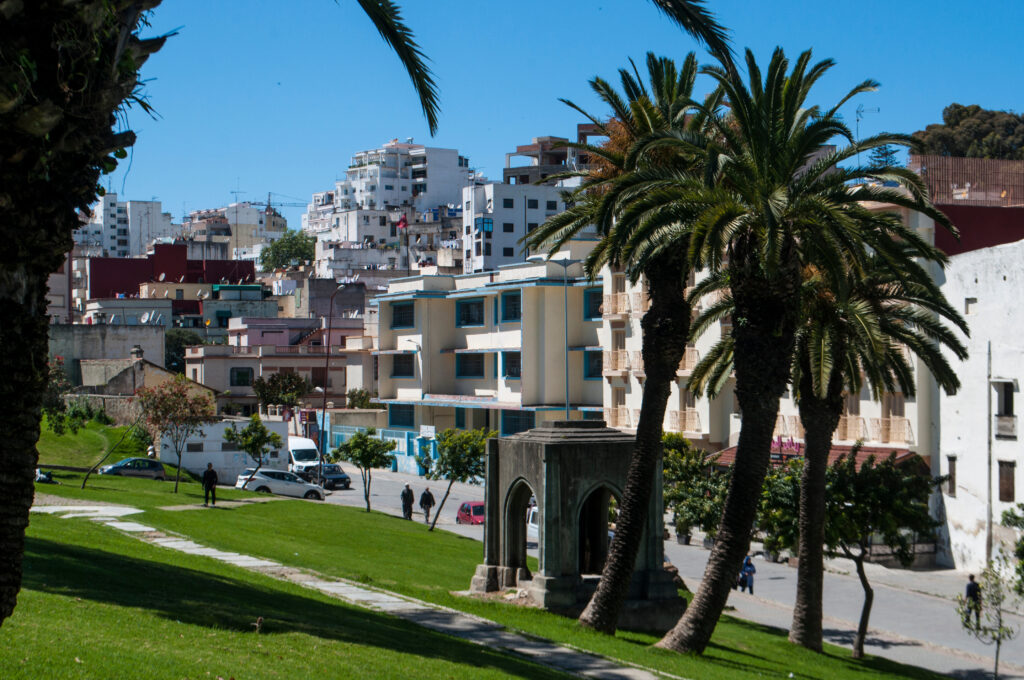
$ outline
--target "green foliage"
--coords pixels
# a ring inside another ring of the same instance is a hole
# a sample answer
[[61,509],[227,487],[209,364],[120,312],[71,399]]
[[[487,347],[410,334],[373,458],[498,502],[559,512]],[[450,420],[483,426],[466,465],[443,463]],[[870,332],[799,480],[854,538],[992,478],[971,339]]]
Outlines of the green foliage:
[[282,237],[263,248],[260,257],[261,267],[266,270],[296,266],[315,259],[315,237],[299,230],[288,229]]
[[346,407],[353,409],[366,409],[373,408],[371,401],[372,396],[370,392],[363,388],[354,388],[347,391],[346,396]]
[[913,133],[922,145],[921,153],[946,156],[1020,160],[1024,158],[1024,115],[1011,112],[984,109],[977,105],[965,106],[953,102],[942,111],[943,124],[928,125],[924,130]]
[[891,145],[884,144],[872,150],[868,157],[868,165],[871,167],[897,167],[901,165],[899,158],[897,149]]
[[183,328],[171,328],[165,332],[165,366],[168,370],[178,373],[185,373],[185,347],[203,344],[203,338],[195,331]]
[[290,408],[294,408],[301,398],[313,390],[313,386],[308,380],[298,373],[286,373],[278,372],[273,374],[268,378],[258,377],[253,382],[252,388],[261,404],[266,405],[281,405]]
[[59,435],[69,432],[75,434],[84,425],[88,418],[83,418],[79,412],[70,411],[63,396],[71,391],[71,384],[64,367],[63,357],[56,357],[50,360],[48,367],[48,376],[43,397],[42,407],[46,422],[53,433]]
[[498,432],[485,429],[462,430],[449,428],[436,435],[438,455],[436,460],[426,457],[417,457],[417,461],[425,470],[424,477],[433,480],[448,480],[446,491],[435,513],[430,529],[432,532],[449,495],[454,482],[480,484],[485,473],[485,456],[488,439],[498,436]]
[[796,550],[799,536],[799,511],[801,479],[803,468],[803,458],[790,460],[786,465],[771,469],[766,476],[763,486],[757,524],[758,529],[763,533],[763,543],[766,551],[776,553],[784,549]]
[[663,437],[664,454],[663,463],[664,507],[673,513],[677,533],[685,535],[695,526],[710,536],[717,534],[731,471],[720,471],[714,465],[714,457],[693,447],[685,437],[676,433],[665,433]]
[[1000,549],[994,559],[985,567],[977,581],[981,592],[980,616],[976,615],[973,605],[964,595],[957,595],[957,612],[960,617],[963,628],[983,644],[995,646],[994,669],[993,678],[999,680],[999,658],[1002,644],[1015,638],[1019,632],[1019,626],[1014,626],[1007,616],[1013,612],[1011,605],[1014,595],[1010,574],[1011,570],[1010,558]]
[[355,465],[359,468],[364,488],[364,497],[367,513],[372,509],[370,500],[373,468],[390,467],[394,456],[393,452],[397,446],[396,442],[377,438],[375,428],[368,428],[366,432],[357,432],[348,440],[331,451],[329,458],[333,463],[341,460],[349,462]]
[[206,393],[195,391],[195,385],[182,374],[178,374],[172,379],[150,388],[143,388],[138,391],[137,395],[144,419],[151,428],[169,437],[177,458],[177,470],[175,484],[175,492],[180,480],[183,450],[187,439],[195,433],[201,433],[201,426],[214,419],[215,409],[213,401]]
[[[1016,575],[1016,579],[1014,587],[1018,595],[1024,596],[1024,533],[1016,541],[1013,548],[1013,555],[1017,561],[1014,567]],[[1019,503],[1015,509],[1007,510],[1003,512],[1002,522],[1004,526],[1015,528],[1024,532],[1024,503]]]
[[281,448],[283,444],[282,438],[276,433],[268,430],[257,413],[252,416],[248,424],[240,432],[234,424],[225,430],[224,435],[225,441],[236,444],[238,449],[248,454],[256,462],[256,468],[245,483],[244,488],[264,463],[266,458],[272,450]]

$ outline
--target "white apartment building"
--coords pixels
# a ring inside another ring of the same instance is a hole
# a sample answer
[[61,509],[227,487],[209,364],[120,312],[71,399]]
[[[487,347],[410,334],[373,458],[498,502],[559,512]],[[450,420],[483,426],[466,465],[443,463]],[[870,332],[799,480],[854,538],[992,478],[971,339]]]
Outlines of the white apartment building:
[[414,436],[424,425],[437,431],[447,428],[491,428],[505,436],[566,417],[567,400],[570,418],[601,417],[601,376],[593,373],[593,356],[599,357],[601,283],[585,279],[580,261],[588,244],[579,243],[568,254],[573,259],[525,262],[478,274],[419,276],[393,280],[387,293],[376,298],[379,307],[378,374],[379,402],[388,409],[388,427],[399,432],[388,436],[400,442],[399,453],[410,453],[400,435]]
[[135,257],[144,255],[150,243],[155,239],[174,236],[180,233],[180,226],[172,224],[170,212],[163,212],[161,201],[117,201],[117,194],[107,193],[93,209],[91,219],[73,232],[74,243],[91,252],[98,251],[110,257]]
[[340,215],[348,211],[381,209],[389,207],[411,206],[416,211],[444,205],[458,204],[463,186],[473,183],[473,175],[468,158],[460,155],[457,150],[430,147],[412,143],[411,138],[403,144],[396,139],[376,149],[357,152],[352,158],[344,179],[336,181],[334,190],[315,193],[303,217],[302,229],[311,233],[318,233],[340,226]]
[[259,245],[272,242],[282,237],[287,229],[287,220],[268,204],[246,202],[232,203],[223,207],[191,211],[188,218],[183,225],[184,231],[194,237],[209,238],[226,235],[229,251],[250,252]]
[[1012,301],[1024,286],[1024,240],[952,256],[942,288],[950,303],[964,314],[972,335],[961,339],[969,350],[969,358],[957,366],[962,388],[955,394],[939,396],[941,439],[939,461],[931,467],[935,473],[948,476],[935,517],[944,523],[940,529],[945,535],[939,546],[948,545],[948,554],[937,555],[942,562],[960,569],[980,570],[1003,542],[1010,547],[1019,533],[1001,524],[1002,513],[1024,500],[1024,453],[1016,405],[1022,401],[1015,398],[1024,382],[1024,310]]
[[[494,270],[505,265],[523,261],[529,255],[519,240],[551,217],[566,210],[560,187],[544,185],[489,183],[483,185],[467,186],[462,189],[463,244],[463,269],[466,274]],[[594,232],[584,231],[580,238],[592,237]]]

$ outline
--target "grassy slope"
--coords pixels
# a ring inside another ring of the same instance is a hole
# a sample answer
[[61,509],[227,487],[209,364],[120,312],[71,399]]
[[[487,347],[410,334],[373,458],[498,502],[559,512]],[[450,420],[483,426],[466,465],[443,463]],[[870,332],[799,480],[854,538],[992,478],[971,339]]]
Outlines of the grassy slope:
[[[118,442],[127,427],[114,427],[102,425],[94,421],[89,422],[75,434],[67,433],[58,436],[48,429],[44,419],[40,439],[37,445],[41,464],[80,467],[90,467],[101,459],[109,447]],[[108,458],[107,462],[116,462],[127,457],[145,455],[145,451],[137,441],[130,437],[126,437]]]
[[103,479],[104,488],[82,491],[66,486],[39,490],[115,502],[129,502],[149,509],[141,519],[151,525],[185,534],[205,544],[268,558],[328,574],[358,580],[479,615],[526,632],[690,678],[802,677],[807,678],[938,678],[934,673],[873,657],[859,663],[850,659],[848,650],[830,646],[822,656],[789,645],[784,632],[725,617],[719,625],[710,647],[703,657],[683,656],[650,647],[656,637],[626,632],[611,638],[578,628],[573,621],[538,610],[453,596],[450,592],[466,590],[475,567],[482,559],[481,543],[445,532],[428,533],[424,526],[377,513],[368,514],[357,509],[305,502],[286,501],[205,512],[175,512],[159,510],[160,506],[184,502],[168,493],[170,485],[146,485],[147,480]]
[[[88,521],[34,516],[27,546],[24,587],[15,613],[0,630],[0,677],[10,680],[21,678],[283,678],[344,677],[408,679],[413,668],[416,678],[563,678],[567,676],[384,615],[348,606],[323,595],[205,558],[188,556],[151,546]],[[251,624],[260,616],[264,616],[263,634],[256,635]]]

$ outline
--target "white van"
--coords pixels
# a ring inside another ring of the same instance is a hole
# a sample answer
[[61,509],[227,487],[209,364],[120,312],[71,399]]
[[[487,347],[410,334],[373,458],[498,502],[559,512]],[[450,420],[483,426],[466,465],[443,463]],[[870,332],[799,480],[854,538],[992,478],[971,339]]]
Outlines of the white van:
[[317,446],[313,439],[288,435],[288,449],[289,455],[288,470],[304,477],[315,475],[317,469],[321,463]]

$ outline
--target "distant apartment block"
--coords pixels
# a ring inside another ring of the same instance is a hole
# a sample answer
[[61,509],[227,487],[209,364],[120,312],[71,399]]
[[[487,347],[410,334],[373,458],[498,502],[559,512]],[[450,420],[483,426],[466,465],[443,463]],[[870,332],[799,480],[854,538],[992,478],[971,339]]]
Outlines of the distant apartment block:
[[[534,137],[530,144],[518,145],[514,151],[507,153],[503,173],[502,182],[506,184],[529,185],[541,182],[552,184],[556,182],[547,178],[561,173],[586,169],[589,163],[589,153],[565,146],[568,138],[553,136]],[[601,136],[594,124],[577,124],[577,133],[576,142],[586,144],[592,137]]]
[[180,235],[181,226],[172,224],[171,214],[163,211],[161,202],[156,200],[146,201],[131,200],[119,202],[117,194],[107,192],[93,208],[91,218],[73,232],[74,243],[89,252],[110,257],[136,257],[144,254],[154,239]]

